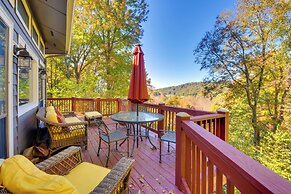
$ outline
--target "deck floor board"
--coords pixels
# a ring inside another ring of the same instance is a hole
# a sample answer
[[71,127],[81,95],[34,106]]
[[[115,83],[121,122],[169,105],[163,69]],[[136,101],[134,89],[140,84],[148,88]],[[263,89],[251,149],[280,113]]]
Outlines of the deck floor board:
[[[170,154],[162,156],[162,163],[159,163],[159,141],[157,135],[151,132],[150,133],[151,139],[153,143],[158,149],[153,149],[148,139],[143,138],[143,141],[139,141],[139,146],[137,149],[135,146],[133,157],[135,161],[131,174],[129,182],[129,190],[131,194],[146,193],[181,193],[175,185],[175,153]],[[107,155],[108,149],[108,145],[102,142],[101,147],[99,158],[97,155],[98,147],[98,131],[97,127],[92,124],[88,129],[88,149],[82,151],[83,157],[84,160],[98,165],[105,166]],[[115,145],[111,146],[108,168],[112,168],[118,161],[122,156],[126,156],[127,142],[120,146],[118,144],[118,152],[115,148]],[[163,154],[167,154],[167,144],[163,142],[162,147]],[[107,118],[103,120],[107,123],[112,123],[112,119]],[[129,144],[131,149],[133,141],[131,136]],[[174,150],[174,145],[172,145],[170,150]],[[110,127],[114,127],[114,125],[110,125]]]

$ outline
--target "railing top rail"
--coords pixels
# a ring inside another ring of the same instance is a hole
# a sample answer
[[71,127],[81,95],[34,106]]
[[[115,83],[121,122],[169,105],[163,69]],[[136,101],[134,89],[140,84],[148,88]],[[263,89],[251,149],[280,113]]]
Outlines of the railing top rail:
[[266,193],[289,193],[291,190],[291,183],[286,180],[265,167],[258,162],[246,155],[229,144],[218,138],[214,135],[210,133],[198,125],[191,121],[182,121],[182,127],[187,135],[191,140],[195,142],[210,160],[215,164],[240,191],[247,193],[253,193],[257,192]]
[[93,100],[100,99],[102,101],[116,101],[119,99],[117,98],[103,98],[105,99],[101,98],[85,98],[75,97],[67,98],[59,97],[61,98],[56,97],[58,98],[53,97],[52,99],[51,97],[46,99],[51,100],[70,100],[74,99],[79,100]]
[[49,98],[46,99],[48,100],[71,100],[73,98],[53,98],[49,97]]
[[153,104],[147,103],[143,103],[142,105],[153,108],[158,108],[166,111],[170,111],[178,113],[179,112],[186,112],[191,115],[193,116],[197,115],[214,114],[215,114],[214,112],[199,110],[186,108],[170,106],[166,105]]
[[118,101],[118,98],[103,98],[105,99],[101,98],[100,97],[100,101]]
[[205,120],[209,120],[219,118],[224,118],[225,116],[225,114],[213,113],[214,114],[209,114],[196,116],[192,116],[191,115],[190,120],[195,122],[198,121]]

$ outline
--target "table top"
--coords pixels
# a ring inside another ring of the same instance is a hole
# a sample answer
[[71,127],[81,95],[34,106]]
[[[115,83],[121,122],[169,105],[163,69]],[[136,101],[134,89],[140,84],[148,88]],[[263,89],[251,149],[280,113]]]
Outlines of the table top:
[[118,122],[133,123],[145,123],[159,121],[163,119],[164,119],[164,115],[158,113],[146,112],[139,112],[137,116],[137,112],[120,112],[112,115],[111,114],[111,119]]

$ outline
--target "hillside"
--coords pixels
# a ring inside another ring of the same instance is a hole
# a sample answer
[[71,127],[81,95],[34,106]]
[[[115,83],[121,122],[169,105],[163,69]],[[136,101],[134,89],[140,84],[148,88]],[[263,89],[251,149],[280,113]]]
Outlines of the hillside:
[[203,82],[192,82],[190,83],[183,84],[181,85],[168,87],[154,90],[154,96],[158,96],[162,94],[168,96],[168,95],[183,96],[194,96],[201,95],[203,91]]

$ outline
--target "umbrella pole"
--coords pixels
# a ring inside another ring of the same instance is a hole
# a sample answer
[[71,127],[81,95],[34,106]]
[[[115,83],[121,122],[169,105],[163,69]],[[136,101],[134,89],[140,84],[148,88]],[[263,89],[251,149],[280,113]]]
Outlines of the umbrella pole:
[[139,115],[138,104],[139,103],[136,104],[137,116]]

